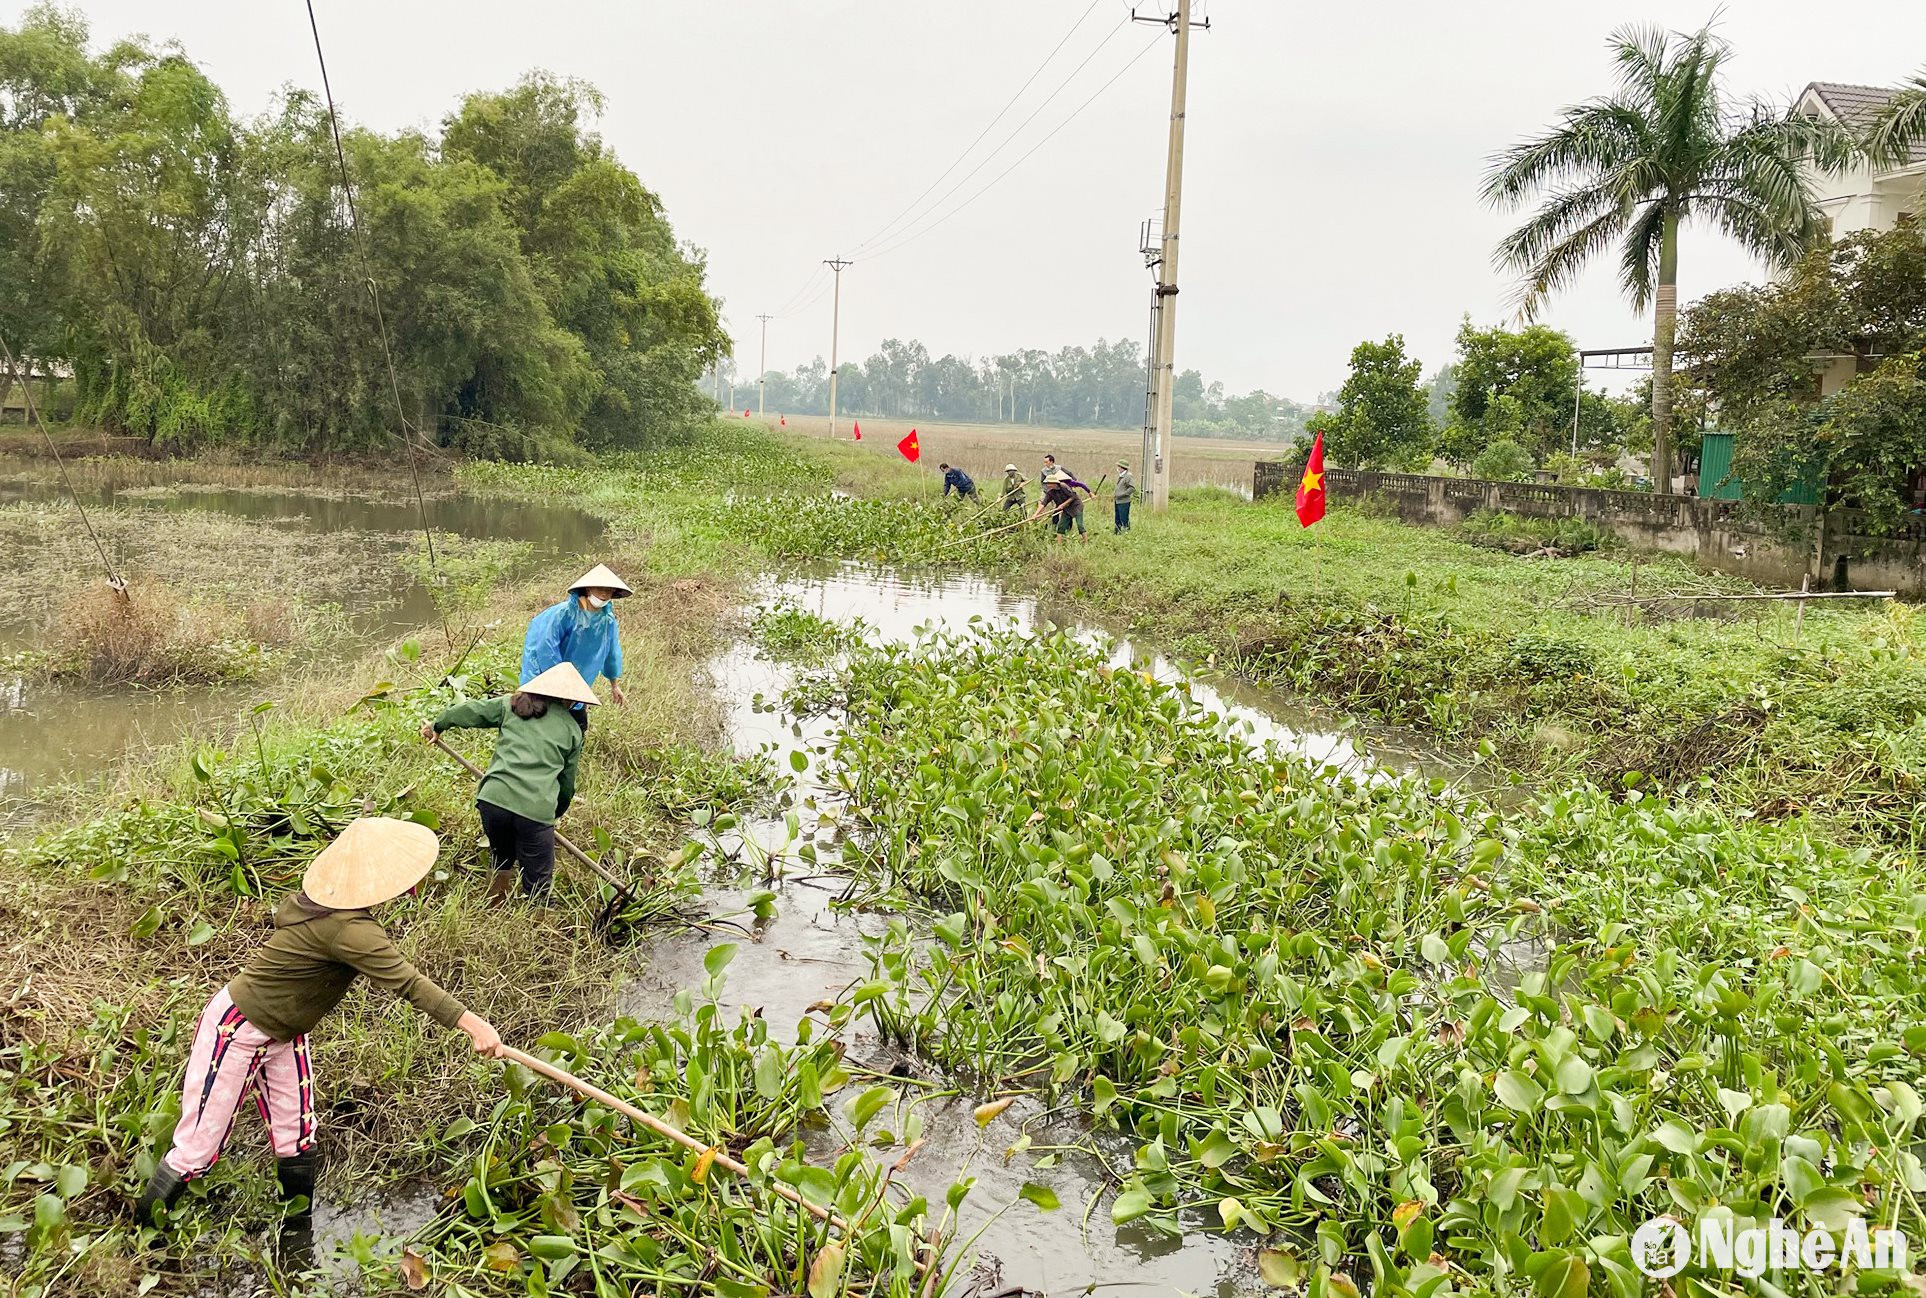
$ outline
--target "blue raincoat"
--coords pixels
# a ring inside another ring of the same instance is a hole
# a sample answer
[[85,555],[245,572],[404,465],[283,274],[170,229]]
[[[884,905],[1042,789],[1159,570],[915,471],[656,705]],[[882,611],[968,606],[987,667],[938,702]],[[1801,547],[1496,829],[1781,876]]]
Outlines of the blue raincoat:
[[572,663],[592,688],[599,675],[615,682],[621,676],[623,661],[613,603],[599,610],[584,610],[575,592],[569,592],[561,602],[542,611],[532,619],[527,630],[521,666],[522,684],[564,661]]

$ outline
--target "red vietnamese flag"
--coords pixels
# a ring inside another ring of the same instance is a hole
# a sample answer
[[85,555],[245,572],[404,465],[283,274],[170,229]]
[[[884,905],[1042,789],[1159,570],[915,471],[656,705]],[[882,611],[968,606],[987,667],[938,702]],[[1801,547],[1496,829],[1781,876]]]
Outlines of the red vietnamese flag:
[[749,408],[745,408],[743,412],[743,417],[745,420],[751,418],[751,413]]
[[920,446],[916,429],[912,429],[897,445],[897,449],[908,461],[915,462],[920,459]]
[[859,422],[853,423],[854,439],[860,441],[862,438]]
[[1326,491],[1324,481],[1324,460],[1321,430],[1316,436],[1296,493],[1295,507],[1301,526],[1308,527],[1326,516]]
[[779,426],[786,427],[786,415],[779,415]]

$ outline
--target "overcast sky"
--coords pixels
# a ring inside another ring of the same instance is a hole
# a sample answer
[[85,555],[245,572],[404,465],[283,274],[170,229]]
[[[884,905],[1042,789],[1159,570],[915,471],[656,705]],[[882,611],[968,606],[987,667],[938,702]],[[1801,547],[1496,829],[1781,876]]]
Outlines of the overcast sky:
[[[1161,207],[1173,40],[1153,26],[1131,26],[1122,0],[662,0],[422,3],[316,0],[336,93],[349,117],[380,128],[433,127],[463,92],[507,86],[532,67],[591,80],[608,95],[602,135],[663,199],[680,235],[705,249],[745,375],[757,368],[757,313],[785,313],[769,325],[769,366],[785,369],[829,351],[830,297],[803,293],[823,258],[843,254],[842,355],[864,357],[890,335],[969,355],[1145,334],[1150,282],[1137,250],[1139,224]],[[1385,0],[1332,4],[1208,0],[1212,30],[1193,39],[1176,358],[1237,391],[1257,387],[1306,400],[1339,384],[1356,341],[1400,331],[1428,371],[1447,359],[1460,315],[1489,324],[1509,315],[1512,285],[1491,270],[1489,251],[1512,219],[1479,206],[1477,184],[1488,154],[1550,123],[1562,106],[1609,90],[1608,31],[1626,21],[1695,28],[1715,5],[1658,0],[1585,5],[1529,0]],[[1724,7],[1731,89],[1788,100],[1811,79],[1893,84],[1926,63],[1926,5],[1916,0],[1863,0],[1837,12],[1790,0],[1739,0]],[[84,0],[98,42],[130,32],[179,38],[243,112],[259,111],[283,84],[318,82],[300,0]],[[1648,344],[1652,327],[1622,303],[1607,262],[1551,306],[1548,320],[1593,348]],[[1758,272],[1713,233],[1688,231],[1681,253],[1682,300]],[[927,199],[930,213],[863,243],[913,201],[992,119],[1068,31],[1068,40],[1015,107]],[[1091,52],[1088,65],[999,153],[938,205]],[[1120,72],[1118,79],[1000,182],[983,188]],[[0,13],[15,22],[24,5],[3,0]]]

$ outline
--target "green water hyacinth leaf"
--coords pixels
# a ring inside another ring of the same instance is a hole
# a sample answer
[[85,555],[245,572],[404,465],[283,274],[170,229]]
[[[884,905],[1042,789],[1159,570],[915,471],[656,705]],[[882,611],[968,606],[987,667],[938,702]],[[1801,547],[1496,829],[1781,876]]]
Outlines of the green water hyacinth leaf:
[[853,1124],[860,1135],[877,1113],[896,1099],[896,1091],[887,1085],[877,1085],[869,1088],[852,1099],[846,1106]]
[[710,977],[717,977],[726,969],[737,953],[738,945],[733,943],[723,943],[712,947],[705,955],[703,961],[705,970]]
[[1125,1188],[1113,1201],[1111,1215],[1114,1224],[1123,1225],[1142,1217],[1150,1211],[1153,1201],[1148,1190],[1141,1187]]
[[756,1058],[754,1070],[754,1085],[757,1093],[762,1099],[774,1101],[783,1094],[786,1070],[780,1051],[776,1046],[771,1045],[763,1048]]
[[534,1255],[546,1261],[555,1261],[574,1256],[576,1249],[575,1241],[568,1236],[548,1235],[536,1235],[529,1240],[529,1251]]
[[133,937],[144,940],[153,936],[159,931],[163,921],[163,913],[159,907],[148,907],[131,925],[129,931]]
[[1426,935],[1421,941],[1420,948],[1423,956],[1432,966],[1444,967],[1451,957],[1450,948],[1444,939],[1436,933]]
[[1036,1182],[1025,1182],[1019,1190],[1019,1198],[1031,1203],[1044,1212],[1052,1212],[1059,1209],[1060,1201],[1055,1191],[1049,1187]]
[[1584,1260],[1575,1255],[1563,1255],[1554,1260],[1538,1275],[1533,1288],[1539,1298],[1586,1298],[1590,1284],[1590,1271]]
[[1522,1115],[1538,1112],[1544,1098],[1544,1089],[1534,1080],[1526,1075],[1513,1070],[1503,1070],[1494,1078],[1493,1089],[1499,1101],[1507,1108]]
[[1589,1063],[1578,1054],[1572,1053],[1559,1062],[1555,1075],[1559,1090],[1566,1095],[1581,1095],[1591,1088],[1594,1071]]

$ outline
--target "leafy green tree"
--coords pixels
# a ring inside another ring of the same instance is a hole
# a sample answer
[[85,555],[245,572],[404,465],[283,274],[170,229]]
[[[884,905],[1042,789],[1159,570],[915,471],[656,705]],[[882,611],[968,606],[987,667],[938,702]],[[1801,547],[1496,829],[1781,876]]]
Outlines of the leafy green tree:
[[[1563,333],[1535,323],[1518,332],[1500,328],[1478,329],[1466,318],[1457,334],[1456,387],[1450,399],[1451,448],[1461,462],[1498,437],[1511,437],[1540,459],[1558,446],[1569,445],[1579,361],[1572,340]],[[1509,405],[1493,407],[1500,397],[1509,399]]]
[[1707,28],[1687,36],[1633,26],[1612,36],[1619,83],[1614,94],[1568,109],[1552,132],[1508,149],[1492,166],[1482,189],[1486,201],[1512,208],[1543,192],[1543,205],[1497,248],[1497,262],[1524,275],[1522,303],[1529,314],[1615,242],[1619,245],[1620,281],[1637,309],[1655,309],[1652,399],[1653,475],[1662,490],[1668,489],[1672,471],[1673,365],[1679,233],[1691,221],[1711,225],[1774,268],[1788,266],[1825,238],[1827,227],[1811,196],[1806,167],[1836,171],[1853,155],[1854,143],[1842,128],[1830,121],[1777,111],[1762,103],[1732,105],[1723,87],[1723,69],[1731,49]]
[[1472,460],[1471,471],[1474,478],[1489,481],[1530,481],[1534,475],[1534,458],[1529,450],[1515,440],[1501,437],[1488,445]]
[[0,337],[19,358],[60,355],[66,293],[56,279],[39,220],[57,169],[47,127],[54,120],[84,120],[100,110],[116,84],[111,62],[90,59],[87,51],[88,27],[80,15],[47,5],[29,7],[16,29],[0,28]]
[[1427,396],[1418,383],[1423,369],[1419,362],[1406,356],[1402,336],[1394,333],[1380,343],[1361,341],[1351,353],[1350,373],[1338,393],[1338,413],[1327,427],[1326,453],[1336,464],[1359,468],[1418,468],[1430,459],[1435,434],[1427,408]]
[[[1912,404],[1922,397],[1918,357],[1926,350],[1926,231],[1903,224],[1888,232],[1859,232],[1805,258],[1791,274],[1766,286],[1743,286],[1714,293],[1689,307],[1681,319],[1680,350],[1694,397],[1717,406],[1720,424],[1735,434],[1735,465],[1749,495],[1768,502],[1799,482],[1828,481],[1843,499],[1866,510],[1874,529],[1893,529],[1912,502],[1912,474],[1926,464],[1926,417]],[[1847,371],[1844,385],[1821,399],[1819,358],[1831,357]]]
[[[600,102],[591,88],[535,74],[507,94],[470,96],[440,138],[348,130],[343,140],[362,233],[352,231],[327,115],[311,96],[292,92],[274,115],[238,121],[218,87],[177,47],[126,41],[94,55],[81,19],[43,6],[0,33],[0,333],[15,351],[73,364],[80,417],[166,442],[249,442],[322,451],[385,445],[402,430],[496,454],[570,453],[578,445],[631,445],[709,411],[690,380],[727,351],[700,255],[677,241],[658,200],[582,126]],[[372,288],[379,296],[387,337],[377,327]]]
[[579,339],[600,382],[582,416],[587,441],[596,445],[636,445],[644,426],[679,423],[694,414],[698,404],[689,389],[698,375],[728,350],[716,303],[703,288],[704,264],[679,246],[657,196],[608,153],[600,137],[584,128],[604,105],[600,93],[584,82],[535,72],[507,93],[470,95],[444,123],[441,147],[445,159],[477,163],[502,181],[499,204],[516,230],[535,284],[555,322]]

